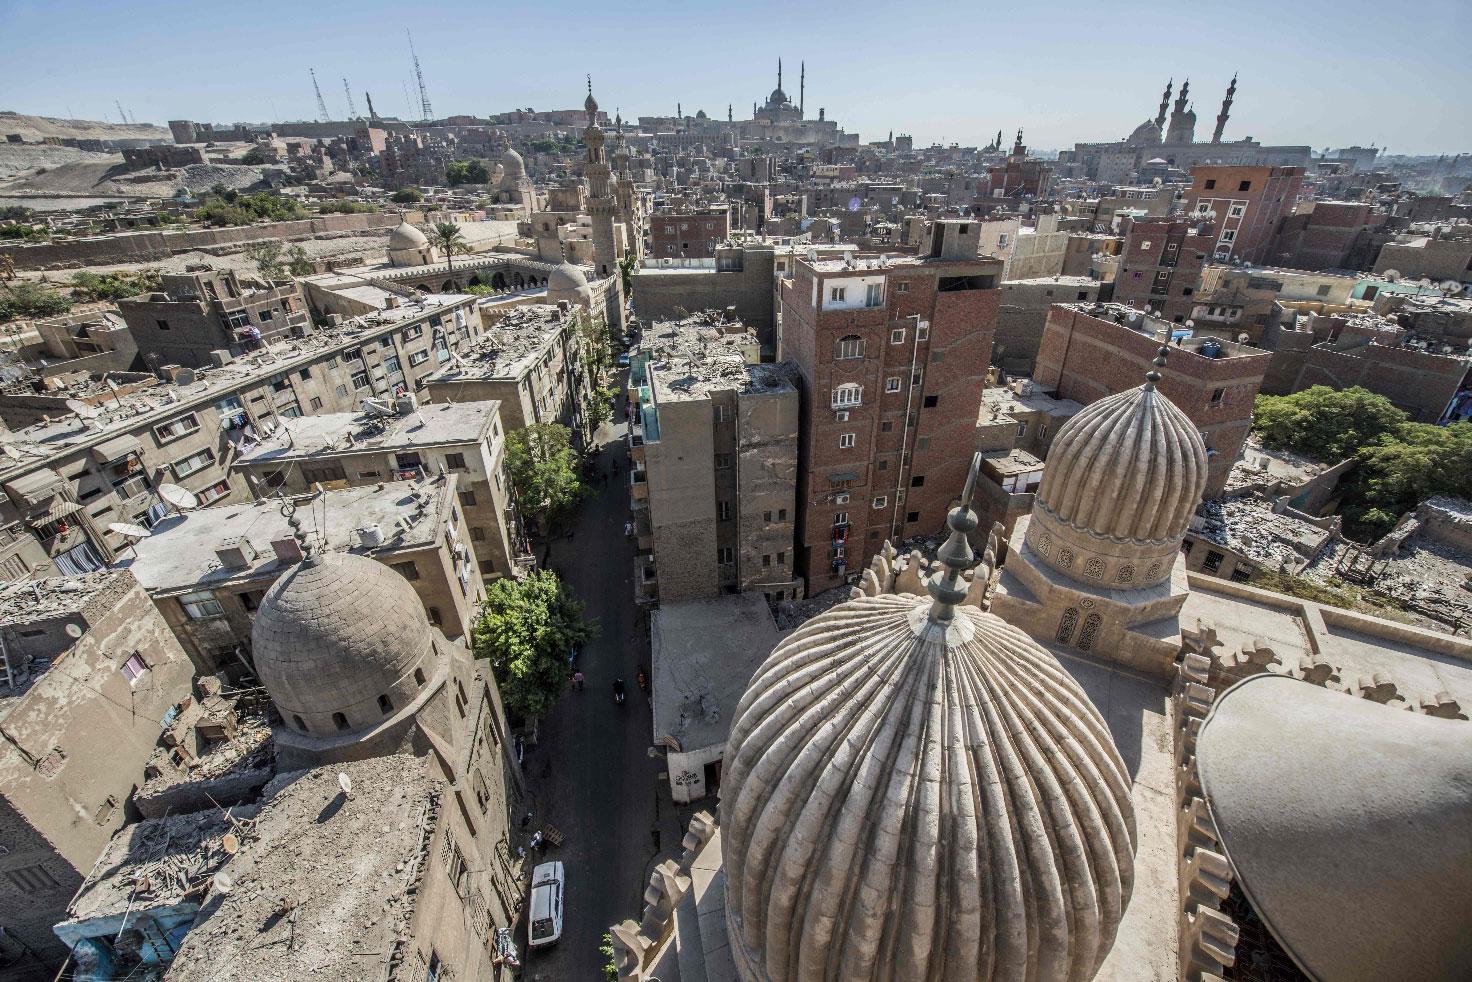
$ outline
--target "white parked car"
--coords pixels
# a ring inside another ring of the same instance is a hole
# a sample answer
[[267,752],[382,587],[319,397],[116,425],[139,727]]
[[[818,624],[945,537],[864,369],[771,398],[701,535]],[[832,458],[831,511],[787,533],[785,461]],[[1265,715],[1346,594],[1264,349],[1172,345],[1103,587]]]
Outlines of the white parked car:
[[554,861],[541,864],[534,868],[529,907],[529,947],[541,947],[551,945],[560,939],[563,925],[564,883],[564,863]]

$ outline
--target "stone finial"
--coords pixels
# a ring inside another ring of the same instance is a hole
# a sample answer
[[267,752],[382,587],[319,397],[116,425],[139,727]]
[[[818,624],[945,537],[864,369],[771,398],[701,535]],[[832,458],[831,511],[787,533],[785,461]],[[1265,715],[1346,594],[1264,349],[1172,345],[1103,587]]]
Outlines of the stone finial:
[[280,513],[287,519],[287,523],[304,556],[303,563],[308,566],[316,566],[320,561],[320,555],[302,526],[302,522],[296,515],[297,507],[294,501],[288,499],[281,506]]
[[[963,573],[974,565],[976,557],[968,538],[969,533],[977,527],[978,520],[970,505],[982,458],[981,452],[975,452],[973,456],[967,479],[963,488],[960,503],[948,513],[947,522],[951,532],[947,540],[937,552],[938,565],[945,567],[931,576],[926,588],[934,602],[930,610],[930,620],[946,625],[955,617],[955,607],[967,599],[969,591],[963,580]],[[990,578],[990,568],[977,570],[976,575]],[[989,541],[988,554],[995,556]]]
[[1145,375],[1146,382],[1144,387],[1148,391],[1153,391],[1162,377],[1161,370],[1166,366],[1169,353],[1169,346],[1163,345],[1158,348],[1157,354],[1152,363],[1155,367]]

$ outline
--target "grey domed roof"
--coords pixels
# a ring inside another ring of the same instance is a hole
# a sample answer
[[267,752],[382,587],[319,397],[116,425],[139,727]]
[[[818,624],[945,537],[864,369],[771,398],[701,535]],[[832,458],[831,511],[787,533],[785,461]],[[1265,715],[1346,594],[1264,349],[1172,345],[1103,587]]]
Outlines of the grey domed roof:
[[769,96],[769,104],[782,105],[788,103],[788,98],[784,91],[778,86]]
[[[295,715],[306,720],[308,729],[325,732],[344,727],[332,725],[332,713],[343,713],[353,730],[383,718],[378,697],[418,686],[406,680],[431,653],[435,637],[420,599],[405,579],[387,566],[366,557],[341,553],[329,553],[291,568],[276,580],[260,604],[252,629],[252,650],[257,673],[285,720]],[[394,707],[405,700],[393,699]]]
[[525,166],[523,158],[514,148],[508,147],[502,157],[503,179],[515,180],[525,176]]
[[429,244],[428,239],[422,231],[404,220],[393,229],[390,235],[388,246],[389,250],[412,250],[426,248]]
[[1090,979],[1108,952],[1133,888],[1134,827],[1129,775],[1097,710],[1057,660],[1020,630],[973,606],[961,605],[949,625],[934,621],[929,597],[882,594],[857,597],[810,621],[781,643],[753,677],[732,721],[720,804],[730,943],[742,978],[775,982],[815,979]]
[[564,260],[552,269],[547,278],[548,299],[553,302],[562,299],[586,303],[591,301],[591,288],[584,272],[579,266]]

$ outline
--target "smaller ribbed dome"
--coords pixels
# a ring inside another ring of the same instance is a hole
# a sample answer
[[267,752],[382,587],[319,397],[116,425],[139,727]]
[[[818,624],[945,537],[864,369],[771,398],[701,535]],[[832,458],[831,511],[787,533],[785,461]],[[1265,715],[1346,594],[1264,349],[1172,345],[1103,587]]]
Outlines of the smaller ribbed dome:
[[[392,709],[402,708],[415,698],[422,684],[413,677],[417,668],[429,677],[434,634],[418,596],[402,575],[371,559],[353,554],[329,553],[292,567],[277,579],[260,604],[252,629],[252,650],[257,673],[287,724],[298,731],[297,719],[304,721],[306,730],[318,734],[361,729],[380,722],[386,714],[379,698],[386,696]],[[345,717],[346,728],[334,715]]]
[[[1160,375],[1152,371],[1146,384],[1108,397],[1086,407],[1062,427],[1053,442],[1025,541],[1047,564],[1073,578],[1126,588],[1148,586],[1165,580],[1206,484],[1208,461],[1205,447],[1196,425],[1154,386]],[[1156,365],[1164,365],[1164,348]]]
[[525,176],[525,164],[521,155],[513,148],[508,147],[502,157],[503,180],[517,180]]
[[393,251],[422,249],[429,246],[429,241],[423,232],[413,225],[404,220],[390,233],[388,248]]

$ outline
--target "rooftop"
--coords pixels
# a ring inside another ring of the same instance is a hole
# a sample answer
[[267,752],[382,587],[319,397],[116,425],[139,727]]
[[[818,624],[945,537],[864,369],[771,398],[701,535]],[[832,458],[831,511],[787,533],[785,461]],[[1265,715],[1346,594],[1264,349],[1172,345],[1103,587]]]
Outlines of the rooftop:
[[498,414],[499,400],[422,404],[406,415],[379,415],[372,413],[333,413],[282,419],[277,431],[237,458],[234,467],[243,467],[278,460],[313,460],[381,451],[422,447],[473,444],[484,440]]
[[640,342],[640,351],[648,356],[647,365],[655,387],[656,403],[704,398],[712,391],[733,389],[739,393],[794,390],[790,363],[759,364],[760,343],[754,331],[738,321],[727,321],[720,312],[704,311],[679,320],[654,322],[644,333]]
[[95,596],[113,586],[117,579],[124,574],[110,568],[73,577],[52,577],[40,580],[16,581],[0,586],[0,624],[10,626],[65,617],[80,614]]
[[555,305],[540,303],[508,308],[494,323],[490,323],[474,345],[463,349],[452,358],[451,363],[428,378],[435,382],[517,378],[534,365],[549,345],[557,339],[565,328],[567,316]]
[[1203,501],[1191,522],[1192,530],[1202,538],[1226,547],[1271,569],[1296,572],[1317,556],[1332,534],[1327,529],[1288,514],[1274,514],[1270,501],[1255,497],[1239,497]]
[[[155,525],[152,536],[140,541],[117,565],[130,569],[145,588],[155,597],[277,576],[296,560],[278,558],[271,543],[294,538],[279,498],[272,498],[204,508],[172,516]],[[341,551],[373,556],[432,545],[439,540],[439,519],[447,504],[450,480],[432,479],[415,482],[395,482],[292,497],[302,531],[323,551]],[[257,555],[243,566],[227,568],[216,552],[219,547],[246,539]],[[384,539],[380,547],[364,548],[356,530],[377,525]]]
[[735,710],[752,674],[782,638],[763,596],[750,593],[723,596],[716,599],[665,603],[654,613],[652,623],[652,668],[654,736],[657,743],[670,736],[682,751],[690,752],[725,742]]
[[1192,333],[1194,325],[1175,323],[1162,319],[1147,311],[1143,311],[1122,303],[1109,302],[1105,303],[1077,302],[1055,305],[1085,314],[1102,321],[1111,322],[1160,342],[1172,339],[1172,356],[1178,351],[1186,351],[1198,356],[1212,359],[1258,356],[1268,357],[1268,351],[1221,338],[1209,333]]
[[1052,417],[1065,418],[1075,415],[1084,408],[1083,404],[1071,399],[1061,399],[1051,395],[1029,380],[1019,380],[1009,385],[983,388],[977,423],[983,425],[997,422],[1003,419],[1035,413],[1045,413]]
[[1328,469],[1330,465],[1287,450],[1271,449],[1263,446],[1258,437],[1250,434],[1244,444],[1241,457],[1233,464],[1225,491],[1229,496],[1249,488],[1258,488],[1271,493],[1280,486],[1299,487]]

